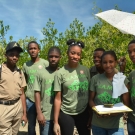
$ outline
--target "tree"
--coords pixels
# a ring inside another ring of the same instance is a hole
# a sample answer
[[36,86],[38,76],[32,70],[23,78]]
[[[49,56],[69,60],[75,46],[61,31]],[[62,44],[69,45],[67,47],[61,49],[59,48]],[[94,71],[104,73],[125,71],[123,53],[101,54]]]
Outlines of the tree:
[[[85,48],[83,49],[82,56],[80,63],[90,68],[93,64],[93,52],[96,48],[101,47],[102,47],[106,50],[114,50],[119,58],[122,56],[125,56],[127,60],[127,66],[126,70],[128,73],[134,68],[133,65],[130,60],[127,53],[127,45],[134,37],[131,35],[124,34],[122,33],[118,30],[107,23],[100,19],[98,23],[97,23],[92,27],[87,28],[89,29],[85,29],[82,22],[80,22],[76,17],[71,24],[70,24],[68,29],[65,30],[65,32],[58,33],[58,31],[55,27],[55,23],[50,19],[49,20],[41,31],[43,33],[44,37],[44,38],[40,40],[40,44],[41,48],[40,55],[41,58],[47,59],[47,55],[48,51],[51,46],[58,46],[60,49],[62,53],[62,58],[60,62],[60,67],[62,67],[67,61],[67,54],[66,56],[68,46],[66,44],[67,40],[72,39],[80,40],[84,42],[85,44]],[[30,59],[28,54],[27,51],[27,43],[33,40],[38,40],[34,37],[27,37],[27,35],[25,39],[21,39],[18,41],[21,46],[24,50],[24,53],[22,53],[20,60],[18,64],[20,68],[22,66],[24,62],[28,61]],[[5,35],[9,29],[9,26],[4,26],[3,21],[1,21],[0,36],[1,37],[0,42],[0,52],[4,53],[4,49],[6,44],[6,40],[4,38]],[[12,42],[13,38],[11,35],[9,38],[10,42],[11,40]],[[2,62],[4,58],[4,55],[2,55]],[[97,10],[101,11],[101,8]]]
[[30,41],[34,41],[38,40],[34,37],[29,37],[27,36],[23,39],[19,39],[18,44],[19,42],[19,44],[23,49],[23,53],[20,54],[20,58],[17,64],[20,68],[24,65],[23,64],[29,60],[30,60],[29,53],[28,55],[27,48],[28,44]]
[[58,35],[58,30],[54,27],[55,23],[51,21],[51,20],[50,18],[46,25],[47,26],[42,29],[43,36],[44,34],[44,39],[40,40],[42,46],[42,50],[40,54],[41,57],[43,58],[47,58],[47,53],[50,47],[53,46],[57,46],[61,49],[62,55],[61,61],[60,62],[60,66],[62,66],[66,63],[67,59],[66,55],[68,46],[66,44],[67,40],[71,39],[72,38],[73,38],[77,40],[81,39],[81,40],[85,39],[85,27],[84,27],[82,22],[81,22],[77,19],[76,19],[70,24],[68,29],[63,33],[59,33]]
[[55,23],[51,22],[51,19],[49,19],[49,23],[48,21],[46,27],[44,27],[42,31],[44,36],[45,36],[43,40],[41,40],[42,46],[43,44],[42,50],[42,54],[43,58],[46,58],[46,55],[50,47],[55,45],[59,47],[61,49],[62,53],[62,58],[60,64],[60,66],[64,65],[66,63],[67,59],[66,52],[67,52],[67,48],[66,41],[69,39],[74,39],[83,41],[85,43],[85,47],[82,54],[82,58],[80,63],[88,67],[91,67],[93,64],[93,52],[96,48],[101,47],[102,47],[106,50],[114,50],[119,58],[124,55],[127,59],[127,67],[126,71],[129,73],[133,68],[133,64],[131,64],[131,62],[127,54],[127,45],[129,41],[133,39],[133,37],[134,36],[121,33],[121,32],[107,23],[100,19],[101,20],[97,23],[91,28],[89,28],[86,30],[82,22],[81,22],[77,19],[74,20],[69,26],[69,27],[65,32],[61,33],[58,34],[58,31],[54,26]]
[[[127,65],[126,72],[130,73],[129,72],[133,69],[133,64],[131,64],[131,61],[128,56],[127,51],[127,46],[128,44],[134,37],[131,35],[121,33],[121,32],[109,24],[103,21],[103,20],[99,20],[101,21],[95,25],[91,30],[87,32],[87,37],[91,42],[92,43],[88,42],[92,45],[90,45],[92,49],[93,50],[99,47],[103,47],[106,50],[114,50],[116,53],[119,59],[121,56],[125,56],[127,60]],[[89,55],[92,56],[92,54]]]
[[4,61],[5,57],[4,58],[5,51],[5,47],[7,43],[6,42],[5,36],[10,27],[9,26],[9,25],[4,26],[3,20],[2,22],[0,19],[0,54],[1,52],[0,59],[0,63],[2,63]]

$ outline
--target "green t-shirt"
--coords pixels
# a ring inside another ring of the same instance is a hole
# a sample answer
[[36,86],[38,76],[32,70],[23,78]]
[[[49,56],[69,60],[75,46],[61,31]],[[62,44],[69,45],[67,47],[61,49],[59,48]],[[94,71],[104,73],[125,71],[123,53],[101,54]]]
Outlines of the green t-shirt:
[[[121,102],[121,97],[116,98],[112,98],[112,94],[113,90],[112,82],[106,77],[104,73],[102,74],[98,74],[96,75],[91,79],[90,90],[95,92],[96,93],[95,97],[94,102],[96,105],[113,104],[115,104]],[[98,117],[96,113],[94,111],[93,115],[92,122],[93,125],[103,128],[109,128],[107,129],[112,128],[110,129],[115,128],[123,127],[122,116],[123,114],[121,113],[115,116],[111,116],[102,118],[103,117]],[[126,80],[125,78],[125,84],[129,83],[128,82],[127,78]]]
[[41,70],[37,73],[35,80],[34,86],[33,87],[35,91],[40,91],[41,93],[41,102],[42,112],[44,115],[46,120],[53,120],[53,111],[54,95],[54,90],[53,92],[54,86],[54,76],[56,72],[52,71],[47,68],[45,70],[45,68]]
[[56,73],[54,81],[54,91],[61,91],[62,96],[62,100],[61,109],[64,113],[72,115],[75,115],[83,112],[86,108],[88,104],[89,90],[90,75],[89,70],[88,68],[82,65],[78,65],[78,67],[73,69],[69,68],[66,66],[64,66]]
[[128,118],[134,122],[135,122],[135,70],[133,71],[129,74],[129,79],[128,77],[130,84],[129,82],[130,88],[130,97],[131,101],[130,108],[134,111],[130,113],[129,112]]
[[39,71],[43,68],[48,66],[49,65],[48,61],[45,60],[40,58],[39,61],[38,61],[34,63],[31,61],[29,61],[25,63],[24,64],[22,68],[23,71],[26,77],[27,87],[26,94],[25,92],[27,99],[28,97],[31,101],[35,102],[34,97],[34,93],[33,86],[35,78],[35,76],[37,72],[38,71]]

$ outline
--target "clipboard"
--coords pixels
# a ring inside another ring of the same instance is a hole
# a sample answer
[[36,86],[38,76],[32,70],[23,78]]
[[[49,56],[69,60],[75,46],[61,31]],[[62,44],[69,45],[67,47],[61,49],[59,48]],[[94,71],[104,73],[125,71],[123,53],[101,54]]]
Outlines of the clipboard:
[[[108,108],[108,110],[107,111],[103,111],[101,110],[101,111],[98,109],[96,108],[96,106],[91,108],[97,113],[99,114],[124,113],[124,112],[132,112],[133,110],[122,103],[120,103],[120,104],[123,104],[124,107],[125,107],[126,109],[123,110],[116,110],[115,109],[114,110],[112,108]],[[119,103],[118,103],[119,104]],[[103,105],[102,105],[103,106]]]

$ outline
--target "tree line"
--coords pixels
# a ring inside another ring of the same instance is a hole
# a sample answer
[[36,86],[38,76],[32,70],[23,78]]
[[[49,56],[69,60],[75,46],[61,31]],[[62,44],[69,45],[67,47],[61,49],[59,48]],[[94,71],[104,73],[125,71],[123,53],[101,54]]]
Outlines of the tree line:
[[[55,24],[50,18],[48,21],[41,31],[44,36],[44,38],[39,41],[39,44],[41,48],[40,55],[41,58],[47,59],[47,53],[50,47],[53,46],[58,46],[61,50],[62,54],[62,58],[60,62],[60,67],[65,64],[67,59],[66,55],[67,49],[66,41],[69,39],[74,39],[83,41],[85,44],[85,48],[83,49],[82,58],[80,62],[82,64],[90,68],[93,64],[93,60],[92,62],[93,56],[93,52],[96,48],[101,47],[105,49],[106,50],[114,50],[116,53],[118,58],[122,57],[120,56],[125,56],[127,60],[126,73],[128,74],[134,67],[134,66],[131,62],[128,56],[127,50],[127,46],[130,41],[134,38],[134,36],[122,33],[118,30],[104,21],[103,20],[99,20],[93,27],[89,27],[88,29],[85,28],[82,22],[80,22],[76,17],[71,24],[70,24],[68,29],[67,29],[63,32],[59,32],[57,28],[55,28]],[[3,62],[5,58],[4,56],[6,44],[11,41],[13,41],[13,36],[10,36],[8,41],[4,38],[10,27],[9,25],[5,26],[3,21],[1,19],[0,24],[0,59],[1,63]],[[34,40],[37,41],[37,38],[32,36],[30,37],[26,36],[24,39],[20,39],[17,41],[21,46],[24,50],[24,51],[21,55],[21,56],[17,66],[22,67],[23,63],[29,60],[29,56],[27,52],[27,43]]]

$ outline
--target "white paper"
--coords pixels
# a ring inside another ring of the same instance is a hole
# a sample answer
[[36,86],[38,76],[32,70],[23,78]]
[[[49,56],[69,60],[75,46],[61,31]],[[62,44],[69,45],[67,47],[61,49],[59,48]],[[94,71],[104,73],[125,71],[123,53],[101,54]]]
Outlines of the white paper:
[[95,106],[97,111],[101,112],[105,112],[116,111],[122,111],[123,110],[124,111],[129,109],[122,103],[116,103],[118,104],[113,104],[115,105],[111,108],[107,108],[103,106],[105,105],[99,105]]
[[123,75],[124,74],[119,72],[113,76],[113,80],[112,85],[113,83],[113,89],[112,98],[117,98],[123,94],[128,92],[128,90],[124,83],[124,81],[126,77],[127,76]]

